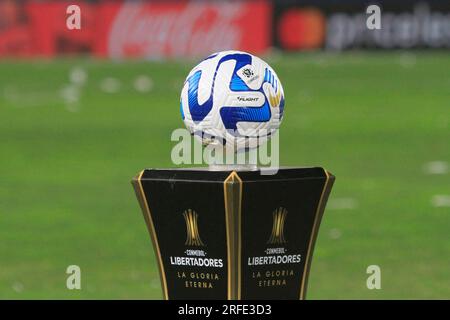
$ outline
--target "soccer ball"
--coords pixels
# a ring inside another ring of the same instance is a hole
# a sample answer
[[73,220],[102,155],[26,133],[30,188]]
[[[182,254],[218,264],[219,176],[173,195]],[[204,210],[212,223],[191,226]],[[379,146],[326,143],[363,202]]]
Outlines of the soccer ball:
[[276,132],[280,125],[283,117],[285,99],[282,85],[275,72],[268,64],[261,59],[248,53],[239,51],[224,51],[210,55],[192,69],[186,79],[181,93],[180,108],[182,118],[188,130],[204,144],[222,145],[227,148],[232,147],[234,151],[243,150],[254,148],[266,141]]

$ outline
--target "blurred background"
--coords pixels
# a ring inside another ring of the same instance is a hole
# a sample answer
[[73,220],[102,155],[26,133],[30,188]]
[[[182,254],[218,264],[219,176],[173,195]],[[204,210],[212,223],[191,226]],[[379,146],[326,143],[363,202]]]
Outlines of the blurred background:
[[[450,2],[425,0],[365,1],[361,0],[223,1],[26,1],[0,0],[0,299],[160,299],[161,293],[155,258],[144,221],[130,183],[131,178],[144,167],[173,167],[170,158],[172,130],[183,127],[179,111],[179,96],[186,74],[200,59],[216,51],[231,49],[244,50],[260,56],[273,66],[283,83],[286,99],[285,117],[280,132],[281,165],[323,166],[336,175],[337,180],[324,216],[313,257],[308,299],[450,299]],[[66,285],[66,267],[79,264],[82,272],[82,290],[67,290]],[[368,290],[366,268],[374,264],[381,266],[382,290]],[[381,30],[368,30],[366,8],[371,3],[381,7]],[[66,9],[74,3],[81,9],[81,29],[68,30]]]

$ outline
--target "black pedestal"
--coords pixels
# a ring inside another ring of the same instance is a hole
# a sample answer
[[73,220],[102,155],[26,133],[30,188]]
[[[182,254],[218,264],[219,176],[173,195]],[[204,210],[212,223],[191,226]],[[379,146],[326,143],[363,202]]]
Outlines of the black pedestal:
[[159,267],[164,299],[305,299],[307,281],[315,241],[326,202],[335,177],[322,168],[281,168],[276,175],[263,175],[258,171],[210,171],[199,169],[168,170],[154,169],[144,170],[132,181],[151,236]]

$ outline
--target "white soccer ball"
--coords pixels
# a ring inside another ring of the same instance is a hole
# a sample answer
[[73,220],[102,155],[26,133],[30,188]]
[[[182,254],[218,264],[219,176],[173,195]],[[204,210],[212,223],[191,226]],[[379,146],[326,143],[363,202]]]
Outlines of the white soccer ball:
[[186,79],[181,93],[180,108],[183,120],[188,130],[204,144],[222,145],[226,147],[232,147],[234,151],[245,149],[254,148],[266,141],[276,132],[282,121],[285,101],[283,89],[280,81],[274,70],[265,62],[259,58],[246,52],[236,51],[223,51],[209,56],[192,69]]

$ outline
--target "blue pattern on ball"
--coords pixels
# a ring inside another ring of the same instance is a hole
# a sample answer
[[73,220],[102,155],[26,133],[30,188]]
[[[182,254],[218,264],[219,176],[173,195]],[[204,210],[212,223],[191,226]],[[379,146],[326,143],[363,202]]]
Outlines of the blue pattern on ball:
[[[196,123],[202,122],[209,113],[213,106],[213,99],[215,82],[218,70],[221,64],[232,59],[236,61],[229,87],[231,91],[258,91],[264,94],[262,86],[256,90],[250,89],[241,78],[237,75],[237,71],[244,66],[252,64],[252,55],[237,53],[226,55],[220,59],[216,67],[212,82],[209,98],[202,104],[198,104],[198,96],[199,82],[203,71],[197,71],[187,79],[188,85],[188,103],[189,111],[193,121]],[[242,121],[251,122],[266,122],[270,120],[271,114],[270,106],[266,97],[264,105],[257,107],[244,107],[224,106],[220,108],[220,113],[222,121],[226,129],[237,130],[237,123]],[[265,69],[264,82],[269,82],[275,89],[278,84],[270,70]],[[282,98],[280,105],[280,117],[284,108],[284,98]],[[184,120],[184,114],[181,104],[181,113]],[[213,58],[217,55],[212,55],[204,60]]]
[[184,114],[182,101],[180,101],[180,111],[182,118],[183,121],[185,119],[185,115]]

